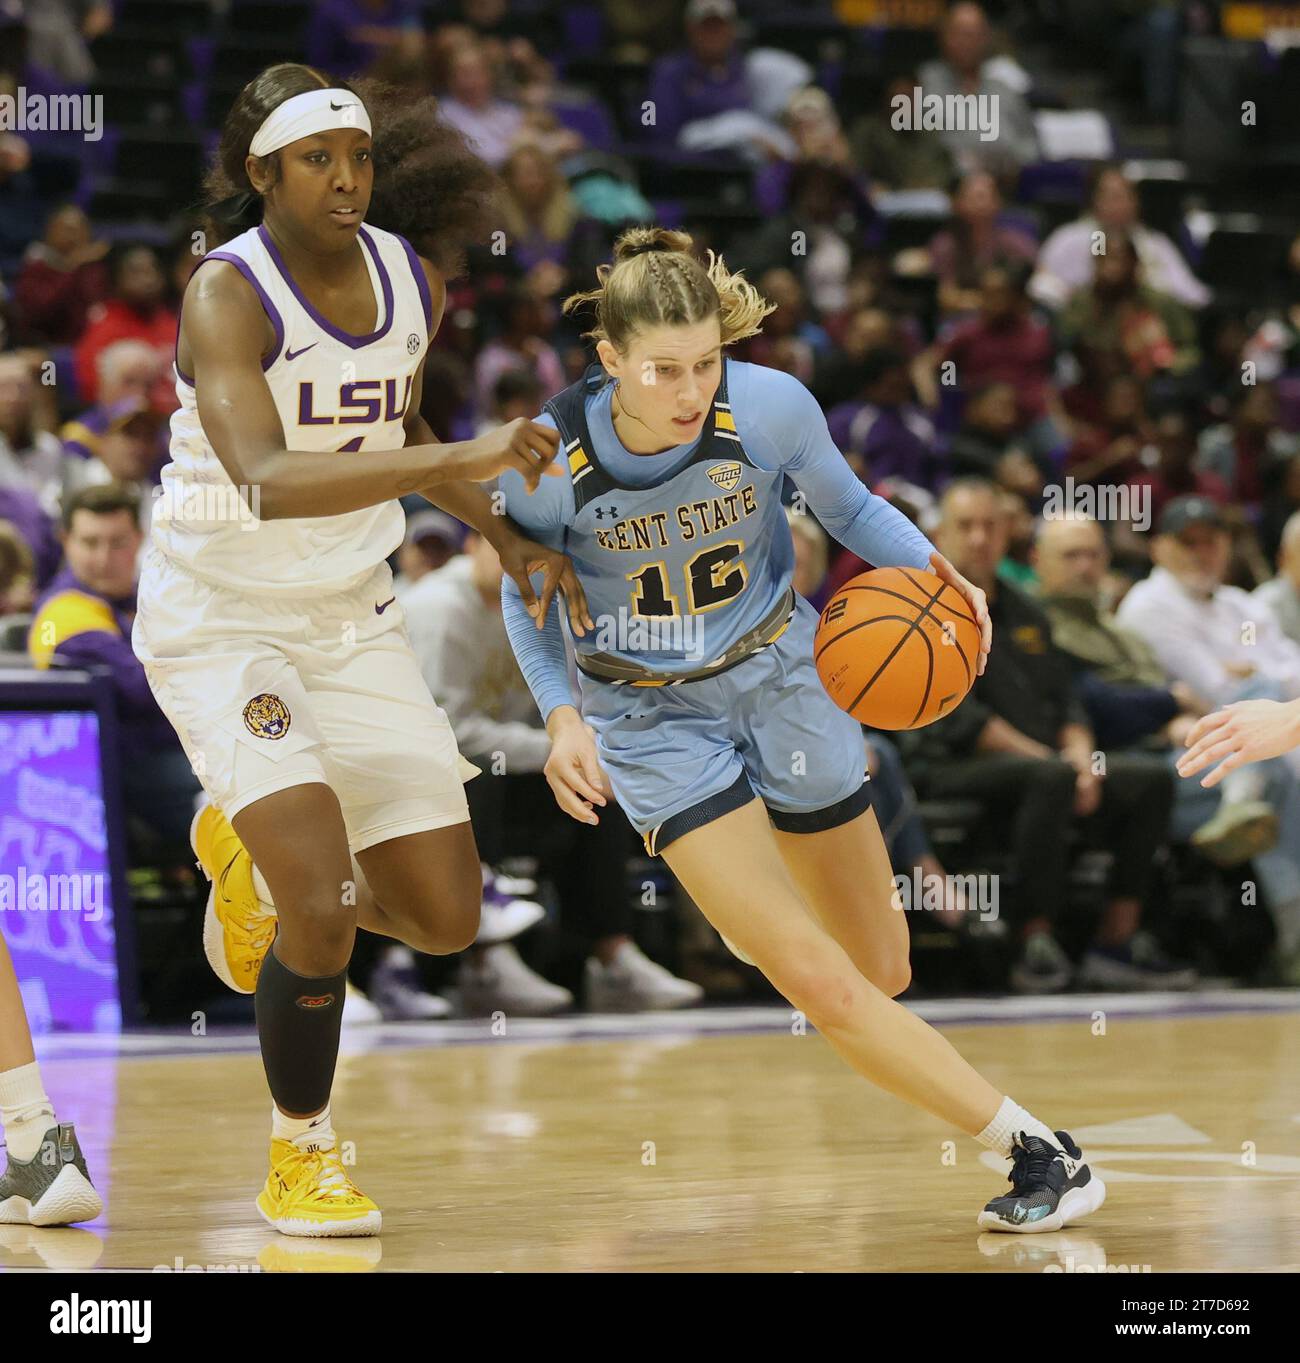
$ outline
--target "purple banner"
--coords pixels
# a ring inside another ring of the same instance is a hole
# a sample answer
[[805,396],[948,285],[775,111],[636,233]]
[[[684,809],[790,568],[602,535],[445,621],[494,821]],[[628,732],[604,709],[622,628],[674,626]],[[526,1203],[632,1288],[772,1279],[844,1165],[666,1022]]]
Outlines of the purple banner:
[[98,716],[91,711],[0,711],[0,926],[12,954],[32,1031],[38,1034],[53,1030],[118,1031],[121,1024],[109,854],[101,776]]

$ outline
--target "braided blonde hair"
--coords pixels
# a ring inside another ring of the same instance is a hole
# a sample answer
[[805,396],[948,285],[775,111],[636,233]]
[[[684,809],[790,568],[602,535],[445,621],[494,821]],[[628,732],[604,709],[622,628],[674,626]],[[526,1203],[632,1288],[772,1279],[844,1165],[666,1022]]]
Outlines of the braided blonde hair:
[[777,309],[738,271],[730,272],[721,256],[710,250],[707,267],[692,252],[693,241],[688,233],[657,227],[636,227],[625,230],[614,244],[614,262],[597,267],[598,287],[566,297],[562,308],[566,314],[587,303],[595,303],[596,325],[583,336],[608,341],[621,353],[625,353],[636,331],[659,325],[691,325],[717,315],[723,346],[759,333],[762,319]]

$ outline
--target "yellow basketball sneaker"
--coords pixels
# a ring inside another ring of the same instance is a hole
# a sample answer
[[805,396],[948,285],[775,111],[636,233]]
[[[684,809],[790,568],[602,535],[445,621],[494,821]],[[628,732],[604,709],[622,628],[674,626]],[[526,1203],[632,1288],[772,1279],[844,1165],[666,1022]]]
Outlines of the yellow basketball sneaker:
[[191,843],[201,869],[212,883],[204,918],[204,953],[217,976],[234,991],[250,995],[255,989],[263,960],[275,937],[277,922],[275,911],[260,901],[253,886],[253,860],[227,819],[216,806],[209,803],[200,808],[191,825]]
[[285,1235],[309,1237],[367,1236],[379,1234],[382,1222],[380,1209],[353,1184],[344,1168],[337,1147],[327,1149],[303,1148],[288,1140],[273,1137],[271,1145],[271,1166],[268,1179],[255,1204],[266,1222]]

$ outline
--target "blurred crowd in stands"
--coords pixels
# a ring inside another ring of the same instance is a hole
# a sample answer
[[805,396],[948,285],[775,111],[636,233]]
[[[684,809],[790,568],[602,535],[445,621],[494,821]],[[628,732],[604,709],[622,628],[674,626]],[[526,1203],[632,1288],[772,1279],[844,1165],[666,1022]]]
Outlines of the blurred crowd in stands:
[[[956,714],[922,731],[868,737],[877,812],[900,878],[919,869],[943,889],[923,924],[967,949],[996,949],[1012,989],[1188,987],[1203,975],[1240,975],[1300,986],[1300,756],[1241,772],[1212,792],[1176,777],[1171,760],[1197,717],[1234,698],[1300,695],[1300,215],[1268,217],[1277,172],[1262,164],[1207,171],[1171,154],[1189,43],[1217,39],[1220,7],[1206,3],[937,4],[916,28],[861,20],[890,6],[675,0],[575,4],[334,0],[227,4],[0,0],[0,92],[111,88],[113,44],[147,22],[191,62],[188,110],[205,111],[244,48],[311,62],[336,75],[367,72],[440,100],[442,112],[501,175],[500,232],[454,281],[423,384],[425,417],[449,441],[538,410],[589,363],[585,316],[561,315],[564,295],[590,286],[617,230],[634,221],[685,227],[780,306],[732,357],[793,372],[817,395],[837,444],[862,482],[906,511],[992,600],[996,645],[988,671]],[[91,165],[70,185],[42,166],[42,134],[0,131],[0,646],[9,665],[105,667],[121,701],[135,857],[160,859],[183,845],[198,785],[146,688],[129,643],[137,556],[167,449],[178,307],[202,244],[190,202],[148,221],[123,217]],[[594,832],[558,814],[541,775],[548,742],[505,640],[494,551],[443,513],[412,502],[398,568],[401,604],[432,690],[482,774],[467,786],[485,869],[484,937],[462,961],[433,963],[375,942],[357,970],[384,1016],[567,1008],[682,1007],[745,979],[676,888],[676,936],[644,953],[638,909],[675,890],[616,811]],[[1206,886],[1265,925],[1258,953],[1245,963],[1212,934],[1181,941],[1166,908],[1178,886]],[[817,606],[867,565],[828,539],[789,487],[799,590]],[[995,100],[998,132],[899,124],[917,92]],[[546,914],[537,897],[554,906],[581,969],[559,985],[523,945]],[[1255,207],[1248,268],[1208,231],[1219,175],[1225,205]],[[998,918],[974,911],[962,872],[997,876]],[[1099,866],[1094,896],[1079,910],[1083,865]],[[210,148],[219,102],[195,143]]]

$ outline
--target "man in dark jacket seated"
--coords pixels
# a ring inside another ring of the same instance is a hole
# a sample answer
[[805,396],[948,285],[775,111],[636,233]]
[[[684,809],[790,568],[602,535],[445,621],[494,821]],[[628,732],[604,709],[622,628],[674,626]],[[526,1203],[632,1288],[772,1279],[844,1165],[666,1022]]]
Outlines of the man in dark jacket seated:
[[1052,992],[1066,987],[1073,974],[1072,964],[1053,934],[1053,917],[1067,897],[1070,826],[1114,853],[1103,919],[1082,963],[1079,982],[1098,987],[1139,988],[1191,987],[1196,973],[1167,959],[1139,927],[1156,851],[1166,842],[1173,792],[1172,773],[1159,755],[1099,751],[1086,711],[1074,691],[1070,661],[1052,642],[1049,620],[1035,602],[997,577],[996,569],[1006,550],[1007,533],[994,484],[964,477],[949,485],[941,500],[941,521],[934,539],[939,549],[966,577],[987,592],[995,641],[985,672],[961,706],[949,716],[906,736],[912,755],[908,770],[925,797],[974,798],[1001,809],[1007,822],[1010,871],[1016,886],[1011,927],[1020,934],[1023,952],[1011,975],[1017,992]]

